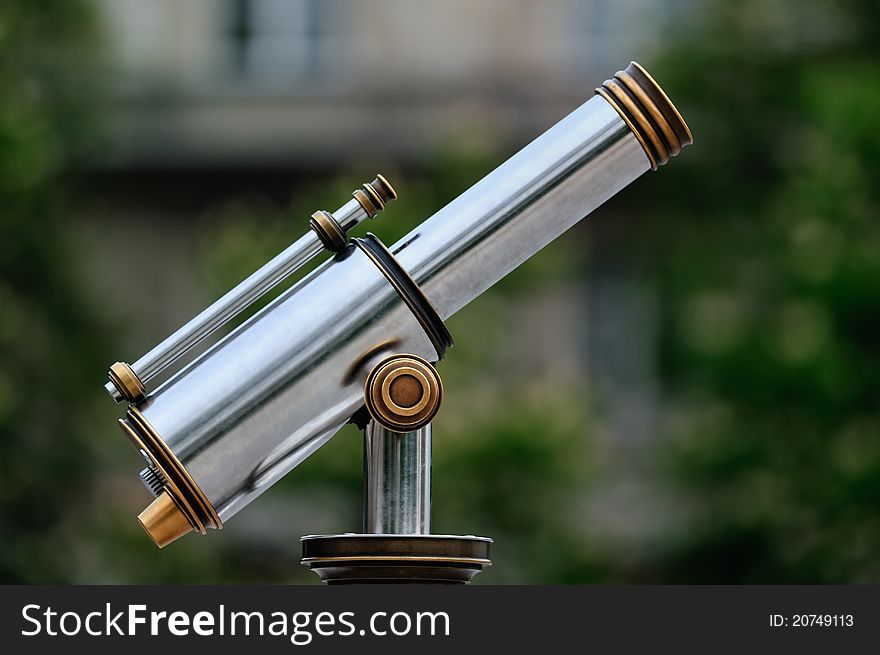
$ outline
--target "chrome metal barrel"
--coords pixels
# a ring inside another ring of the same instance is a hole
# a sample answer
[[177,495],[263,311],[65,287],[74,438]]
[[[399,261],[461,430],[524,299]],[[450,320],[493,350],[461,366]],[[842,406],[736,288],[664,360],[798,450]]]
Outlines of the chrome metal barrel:
[[[596,95],[396,243],[391,250],[422,289],[445,320],[645,172],[655,167],[692,142],[691,134],[675,108],[644,69],[634,63],[598,89]],[[649,108],[627,107],[630,87],[638,90]],[[665,158],[661,160],[655,150],[646,144],[657,138],[662,140]],[[616,89],[624,100],[608,92],[608,88]]]
[[657,84],[635,63],[604,84],[591,99],[386,251],[375,238],[349,245],[131,409],[122,427],[167,483],[154,502],[139,518],[160,547],[189,531],[219,526],[332,437],[364,402],[364,382],[375,364],[390,354],[409,353],[436,363],[450,341],[441,323],[643,173],[658,166],[692,140],[685,124]]

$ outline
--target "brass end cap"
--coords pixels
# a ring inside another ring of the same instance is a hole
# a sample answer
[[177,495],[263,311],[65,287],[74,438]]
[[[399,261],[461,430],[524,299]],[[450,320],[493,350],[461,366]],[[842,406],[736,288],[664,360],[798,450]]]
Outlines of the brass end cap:
[[693,143],[693,135],[680,113],[653,77],[638,63],[632,62],[625,70],[617,72],[613,79],[607,80],[595,91],[609,102],[631,129],[645,151],[653,170],[668,162],[670,157],[678,155],[684,147]]
[[364,184],[359,188],[353,192],[353,196],[361,205],[370,218],[372,218],[386,207],[387,203],[397,198],[397,194],[393,187],[383,175],[377,174],[376,178],[372,181]]
[[138,521],[156,545],[161,549],[194,529],[186,517],[168,493],[164,491],[138,516]]
[[130,365],[124,362],[116,362],[110,367],[109,374],[109,378],[111,382],[125,399],[130,403],[136,403],[142,401],[145,397],[145,386]]
[[386,204],[392,200],[397,199],[398,195],[393,187],[385,177],[381,174],[377,173],[375,179],[368,184],[380,197]]
[[395,355],[377,364],[368,376],[365,386],[365,400],[368,411],[374,420],[387,429],[396,432],[408,432],[416,430],[428,424],[435,417],[442,401],[442,381],[435,368],[427,361],[414,355]]

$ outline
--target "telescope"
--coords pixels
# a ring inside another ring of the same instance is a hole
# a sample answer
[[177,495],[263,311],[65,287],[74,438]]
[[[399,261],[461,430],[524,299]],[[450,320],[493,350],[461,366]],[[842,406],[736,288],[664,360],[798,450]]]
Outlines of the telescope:
[[[338,210],[314,212],[307,233],[137,361],[112,364],[106,389],[115,401],[129,403],[121,427],[146,463],[139,476],[155,498],[137,519],[160,549],[188,533],[218,529],[352,421],[364,431],[364,532],[302,537],[303,562],[329,584],[376,581],[465,583],[491,563],[489,538],[467,535],[430,534],[431,422],[442,403],[443,387],[437,366],[454,342],[444,321],[641,175],[664,164],[693,141],[690,130],[669,98],[645,69],[634,62],[603,83],[585,103],[389,248],[373,233],[350,238],[351,229],[382,211],[398,194],[382,175],[361,187]],[[332,256],[190,362],[174,370],[175,364],[253,303],[326,249]]]

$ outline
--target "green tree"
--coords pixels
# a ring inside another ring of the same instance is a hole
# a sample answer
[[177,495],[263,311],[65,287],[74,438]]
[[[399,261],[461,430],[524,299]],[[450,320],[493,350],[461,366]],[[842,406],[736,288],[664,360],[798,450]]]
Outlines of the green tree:
[[77,512],[76,499],[87,487],[91,429],[91,404],[83,390],[95,384],[99,326],[77,290],[63,212],[68,163],[90,130],[89,88],[92,80],[86,75],[94,61],[94,24],[81,2],[35,2],[20,0],[0,4],[0,507],[0,534],[0,581],[64,581],[71,576],[65,551],[68,531]]
[[661,284],[664,313],[661,362],[670,437],[667,455],[671,478],[693,509],[692,520],[672,550],[655,559],[650,577],[683,582],[859,582],[880,580],[880,401],[880,187],[876,173],[880,159],[880,5],[868,0],[801,2],[720,0],[703,4],[693,32],[671,46],[660,76],[692,125],[697,141],[671,175],[652,177],[643,196],[668,210],[652,217],[641,246]]

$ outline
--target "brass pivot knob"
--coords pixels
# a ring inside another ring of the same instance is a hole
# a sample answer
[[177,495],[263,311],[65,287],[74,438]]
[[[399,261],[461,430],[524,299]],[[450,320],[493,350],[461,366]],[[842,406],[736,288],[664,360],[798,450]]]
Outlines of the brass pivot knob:
[[365,386],[365,398],[366,406],[372,418],[386,429],[397,432],[408,432],[416,430],[428,424],[439,410],[442,398],[442,382],[435,368],[427,361],[414,355],[395,355],[377,364],[368,376]]

